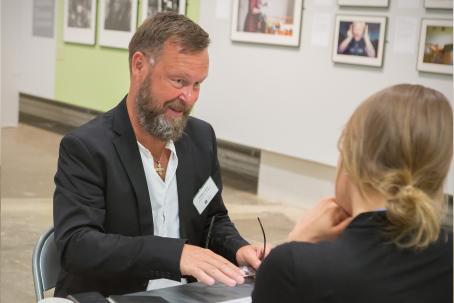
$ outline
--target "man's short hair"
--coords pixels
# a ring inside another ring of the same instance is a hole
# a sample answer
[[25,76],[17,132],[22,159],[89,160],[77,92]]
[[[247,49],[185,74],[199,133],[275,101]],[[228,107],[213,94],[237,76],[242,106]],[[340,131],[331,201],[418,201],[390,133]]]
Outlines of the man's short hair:
[[137,29],[129,44],[129,63],[130,69],[133,54],[138,51],[142,52],[147,55],[152,55],[156,60],[160,54],[165,42],[170,41],[175,43],[181,46],[181,52],[186,53],[198,52],[207,48],[210,42],[209,35],[197,24],[185,16],[172,12],[163,12],[155,15],[154,17],[146,19],[141,26]]

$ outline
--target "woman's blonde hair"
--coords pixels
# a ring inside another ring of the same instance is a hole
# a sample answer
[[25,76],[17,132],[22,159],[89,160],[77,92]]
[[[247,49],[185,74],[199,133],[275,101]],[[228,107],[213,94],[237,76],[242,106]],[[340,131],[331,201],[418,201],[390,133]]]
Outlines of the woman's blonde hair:
[[365,100],[352,115],[343,132],[340,142],[340,146],[344,169],[364,197],[369,193],[378,193],[385,197],[387,202],[388,231],[392,241],[400,247],[423,249],[438,238],[440,231],[443,200],[442,187],[450,166],[453,150],[453,116],[450,104],[446,97],[438,91],[418,85],[401,84],[384,89]]

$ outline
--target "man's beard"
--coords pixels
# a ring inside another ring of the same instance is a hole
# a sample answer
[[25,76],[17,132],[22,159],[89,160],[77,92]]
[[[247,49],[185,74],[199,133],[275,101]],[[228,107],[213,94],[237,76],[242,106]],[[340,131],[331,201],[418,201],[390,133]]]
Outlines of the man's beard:
[[[159,109],[156,105],[156,102],[150,90],[150,75],[148,75],[140,87],[138,93],[136,101],[136,108],[140,125],[143,129],[156,138],[167,141],[167,140],[171,140],[175,141],[181,137],[183,133],[192,107],[187,107],[182,100],[176,99],[165,102],[163,106]],[[165,117],[165,112],[168,107],[174,110],[183,112],[183,116],[173,119]]]

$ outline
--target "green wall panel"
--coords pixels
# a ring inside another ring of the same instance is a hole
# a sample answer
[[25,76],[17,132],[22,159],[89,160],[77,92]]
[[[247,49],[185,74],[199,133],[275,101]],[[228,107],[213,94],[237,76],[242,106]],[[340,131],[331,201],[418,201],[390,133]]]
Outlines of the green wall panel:
[[[129,84],[128,50],[124,49],[118,49],[98,46],[97,41],[95,46],[89,46],[63,42],[63,16],[64,6],[63,1],[56,1],[57,6],[56,55],[56,74],[55,99],[62,102],[87,108],[96,110],[105,111],[116,105],[119,101],[128,92]],[[192,19],[197,21],[199,17],[199,12],[200,0],[189,0],[187,7],[187,15]],[[139,1],[139,21],[140,17],[141,0]],[[99,15],[99,6],[97,14]]]

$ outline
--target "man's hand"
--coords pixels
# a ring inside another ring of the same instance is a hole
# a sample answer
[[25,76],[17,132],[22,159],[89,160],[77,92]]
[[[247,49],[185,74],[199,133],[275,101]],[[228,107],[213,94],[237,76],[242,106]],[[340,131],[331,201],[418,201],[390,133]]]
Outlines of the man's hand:
[[251,245],[247,245],[240,248],[236,253],[236,258],[237,262],[240,266],[243,265],[248,265],[252,267],[257,270],[260,265],[262,260],[267,256],[272,248],[272,245],[267,245],[264,252],[263,249],[263,245],[256,244]]
[[208,285],[212,285],[216,282],[220,282],[226,285],[233,286],[244,283],[243,272],[237,267],[226,259],[216,254],[210,250],[191,245],[185,244],[182,253],[180,261],[180,270],[183,275],[189,275],[195,277],[198,281]]
[[324,198],[317,203],[314,208],[305,213],[289,234],[288,239],[290,241],[299,241],[312,242],[314,243],[319,241],[333,239],[337,237],[348,225],[351,222],[352,218],[347,212],[336,203],[334,197]]

